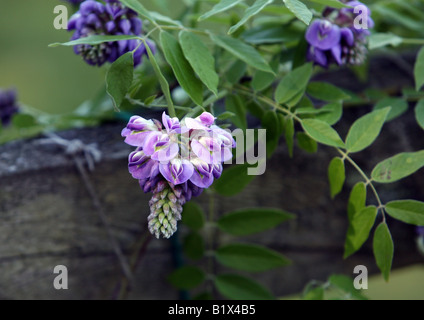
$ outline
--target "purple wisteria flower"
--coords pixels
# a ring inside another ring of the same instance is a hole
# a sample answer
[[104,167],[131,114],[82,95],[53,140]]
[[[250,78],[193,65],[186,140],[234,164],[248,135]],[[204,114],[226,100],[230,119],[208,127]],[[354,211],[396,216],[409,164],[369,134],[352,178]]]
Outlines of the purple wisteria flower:
[[138,180],[143,191],[147,193],[152,192],[153,196],[149,204],[151,212],[148,218],[150,231],[158,238],[162,235],[166,238],[172,237],[177,228],[177,223],[181,218],[182,206],[193,197],[199,196],[205,188],[210,187],[215,179],[220,178],[223,170],[222,163],[232,158],[232,150],[236,145],[235,141],[230,133],[215,125],[215,118],[212,114],[205,112],[197,118],[185,118],[181,122],[176,118],[171,118],[163,112],[162,123],[155,120],[147,120],[138,116],[132,117],[126,127],[121,131],[126,143],[137,148],[129,157],[129,171],[133,177]]
[[[137,13],[130,9],[125,7],[117,0],[106,0],[104,4],[100,2],[92,0],[86,0],[81,3],[79,10],[73,15],[68,24],[68,30],[75,32],[70,40],[75,40],[94,35],[128,35],[141,36],[142,32],[142,22]],[[139,40],[133,39],[131,40],[125,40],[103,43],[96,45],[83,44],[74,46],[74,50],[76,54],[81,55],[88,64],[96,66],[101,66],[107,62],[112,63],[121,56],[126,53],[135,50],[134,55],[134,65],[136,66],[141,63],[142,56],[147,53],[144,44]],[[155,52],[155,46],[153,42],[149,41],[149,47]]]
[[[323,14],[323,19],[315,20],[308,29],[305,36],[309,46],[307,55],[307,59],[323,67],[328,68],[331,64],[344,65],[360,65],[365,61],[367,53],[367,39],[370,34],[369,29],[374,28],[374,23],[371,17],[371,12],[368,7],[358,1],[342,1],[352,8],[335,9],[331,8],[326,8]],[[366,10],[367,21],[362,21],[359,27],[356,20],[359,14],[363,13],[362,10],[355,11],[355,8]],[[365,26],[368,28],[361,28]]]
[[12,89],[6,90],[0,89],[0,122],[2,126],[6,126],[9,125],[13,115],[19,112],[19,108],[17,104],[17,95],[16,90]]

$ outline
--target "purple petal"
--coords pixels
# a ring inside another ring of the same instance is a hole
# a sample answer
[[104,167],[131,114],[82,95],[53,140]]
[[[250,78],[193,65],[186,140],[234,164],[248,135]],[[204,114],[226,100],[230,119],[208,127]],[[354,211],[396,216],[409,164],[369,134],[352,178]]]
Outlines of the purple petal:
[[155,149],[157,143],[160,139],[162,135],[162,133],[160,132],[151,132],[151,134],[147,137],[145,139],[142,146],[144,151],[146,155],[151,156],[155,153],[156,150]]
[[[129,135],[126,136],[125,143],[126,143],[131,146],[142,147],[144,147],[145,142],[153,132],[146,131],[144,132],[139,132],[137,133],[133,131],[130,131]],[[122,133],[122,134],[126,134],[128,132],[124,129]]]
[[142,23],[141,19],[137,18],[132,18],[130,19],[131,27],[131,31],[136,35],[140,35],[142,30]]
[[341,35],[339,27],[326,20],[316,20],[309,28],[306,33],[306,40],[313,46],[319,49],[324,50],[328,50],[339,43]]
[[346,45],[353,46],[354,44],[354,35],[352,31],[348,28],[342,28],[341,31],[341,38],[348,44]]
[[115,22],[113,21],[108,21],[105,26],[106,27],[106,31],[109,33],[111,33],[115,30],[116,26]]
[[213,125],[216,119],[212,114],[208,112],[204,112],[197,118],[195,119],[201,122],[204,125],[209,127],[209,126]]
[[83,16],[87,16],[91,13],[95,13],[97,12],[99,8],[99,4],[101,5],[100,3],[91,0],[87,0],[80,5],[80,9],[79,11]]
[[192,130],[202,130],[209,131],[210,129],[199,121],[195,119],[191,118],[185,118],[185,123],[186,127]]
[[125,20],[121,20],[119,23],[119,25],[121,30],[124,34],[128,34],[130,33],[131,25],[130,21],[126,19]]
[[214,180],[214,178],[213,174],[209,173],[210,174],[203,174],[199,172],[197,168],[195,168],[192,176],[190,179],[191,182],[196,186],[200,188],[209,188],[212,184]]
[[144,155],[145,154],[141,151],[136,151],[132,153],[131,153],[129,157],[129,172],[132,174],[133,178],[140,180],[141,179],[147,179],[151,177],[151,173],[154,166],[157,165],[157,162],[152,160],[148,157]]
[[311,46],[308,51],[307,59],[310,61],[312,61],[326,68],[328,67],[328,60],[326,55],[325,52]]
[[191,178],[193,174],[194,168],[192,164],[186,160],[180,160],[176,159],[166,164],[160,164],[159,169],[164,178],[175,185],[183,184]]
[[191,143],[191,146],[192,150],[196,156],[207,163],[213,163],[213,158],[210,151],[202,144],[197,140],[193,140]]
[[342,65],[342,50],[340,45],[336,45],[338,46],[334,46],[331,50],[332,54],[336,61],[338,65]]
[[168,143],[168,144],[162,147],[152,155],[152,159],[162,162],[167,162],[177,157],[177,156],[179,152],[179,145],[176,143]]

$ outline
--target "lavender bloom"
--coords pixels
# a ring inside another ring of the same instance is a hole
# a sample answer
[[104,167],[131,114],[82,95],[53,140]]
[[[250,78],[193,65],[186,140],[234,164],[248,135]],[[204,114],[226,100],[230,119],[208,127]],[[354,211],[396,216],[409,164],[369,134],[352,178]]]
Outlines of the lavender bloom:
[[[93,35],[130,35],[141,36],[142,28],[142,21],[138,17],[136,12],[125,7],[117,0],[107,0],[105,4],[92,0],[87,0],[81,3],[81,4],[78,12],[73,15],[68,24],[68,30],[74,30],[71,40],[75,40]],[[141,63],[142,56],[146,53],[146,49],[143,43],[138,40],[134,39],[132,40],[123,40],[115,42],[102,43],[97,45],[93,45],[83,44],[74,46],[74,50],[76,54],[81,55],[88,64],[96,66],[101,66],[107,62],[113,63],[117,59],[124,54],[130,51],[136,50],[134,53],[134,62],[135,66]],[[151,42],[151,47],[154,51],[154,46]]]
[[327,8],[323,14],[323,19],[314,21],[308,29],[305,36],[309,46],[307,54],[307,60],[323,67],[328,68],[331,64],[344,65],[360,65],[365,61],[367,53],[367,38],[370,34],[369,30],[358,28],[355,24],[355,20],[358,16],[354,8],[360,6],[367,10],[367,20],[365,25],[369,28],[374,28],[374,23],[371,17],[371,12],[365,5],[358,1],[342,1],[353,8],[345,8],[339,9]]
[[152,192],[153,196],[149,204],[151,212],[148,218],[150,231],[157,237],[161,235],[168,239],[176,231],[177,223],[181,218],[182,206],[193,197],[199,196],[205,188],[210,187],[214,181],[220,177],[223,169],[222,162],[231,159],[232,155],[231,149],[235,147],[235,141],[230,133],[214,125],[215,119],[210,113],[206,112],[196,118],[186,118],[181,122],[176,118],[171,118],[164,113],[162,117],[162,123],[155,120],[149,120],[136,116],[132,117],[122,133],[126,143],[138,148],[129,155],[129,171],[133,177],[139,181],[140,186],[145,193]]
[[0,89],[0,123],[4,126],[5,126],[9,125],[13,115],[19,112],[19,108],[17,104],[17,95],[16,90],[13,89],[9,90],[4,90]]

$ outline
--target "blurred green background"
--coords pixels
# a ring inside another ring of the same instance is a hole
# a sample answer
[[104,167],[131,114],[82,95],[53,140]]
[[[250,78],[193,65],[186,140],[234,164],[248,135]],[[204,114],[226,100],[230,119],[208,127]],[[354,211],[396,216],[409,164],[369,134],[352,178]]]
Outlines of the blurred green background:
[[53,21],[56,16],[53,12],[55,5],[66,3],[62,1],[48,0],[47,1],[31,0],[24,1],[2,0],[2,8],[0,16],[0,88],[17,87],[20,101],[25,104],[50,113],[57,114],[69,113],[85,100],[92,97],[101,86],[104,76],[101,70],[89,66],[81,62],[80,57],[76,56],[70,48],[49,48],[48,43],[69,41],[70,35],[66,30],[56,30],[53,26]]
[[[0,0],[1,5],[0,16],[0,88],[14,87],[18,89],[20,102],[46,112],[54,114],[64,114],[72,112],[84,101],[93,98],[104,85],[105,67],[101,69],[84,64],[80,57],[74,54],[72,48],[66,47],[48,48],[49,43],[70,41],[71,33],[66,30],[56,30],[53,26],[53,22],[56,15],[53,11],[56,5],[66,5],[70,16],[73,12],[72,6],[61,0],[27,0],[23,1],[7,0]],[[160,1],[143,1],[147,7],[159,10],[161,3]]]

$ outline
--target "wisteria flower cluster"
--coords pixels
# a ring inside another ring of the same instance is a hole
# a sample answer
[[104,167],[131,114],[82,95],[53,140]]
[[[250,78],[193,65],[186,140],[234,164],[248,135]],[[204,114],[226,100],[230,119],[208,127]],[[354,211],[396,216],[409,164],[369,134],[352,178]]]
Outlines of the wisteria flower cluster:
[[197,118],[184,118],[181,122],[176,118],[172,118],[164,113],[162,117],[162,123],[156,120],[147,120],[138,116],[132,117],[122,133],[126,143],[137,148],[129,157],[129,170],[133,177],[139,181],[141,187],[145,193],[152,192],[153,196],[150,202],[149,229],[158,239],[161,235],[166,238],[171,237],[177,229],[177,223],[181,218],[182,206],[193,197],[199,196],[203,190],[211,186],[213,182],[221,176],[223,168],[222,163],[232,159],[232,150],[236,145],[231,133],[214,124],[215,119],[212,114],[205,112]]
[[[75,40],[94,35],[128,35],[141,36],[142,32],[142,21],[134,11],[125,7],[117,0],[106,0],[105,4],[92,0],[87,0],[81,3],[79,10],[73,15],[68,24],[68,30],[75,32],[70,40]],[[134,55],[134,65],[136,66],[141,63],[142,57],[146,53],[146,49],[143,43],[139,40],[135,39],[103,43],[96,45],[81,44],[73,47],[76,54],[81,55],[88,64],[96,66],[101,66],[107,62],[112,63],[121,56],[126,53],[135,50]],[[154,43],[149,40],[149,46],[155,51]]]
[[7,126],[10,122],[12,118],[13,115],[19,112],[19,108],[17,104],[17,95],[16,90],[13,89],[5,90],[0,89],[0,122],[3,126]]
[[[368,37],[370,33],[369,29],[374,27],[374,23],[371,17],[371,10],[362,3],[358,1],[344,1],[350,8],[335,9],[331,8],[326,8],[323,14],[323,19],[315,20],[308,29],[306,35],[306,39],[309,44],[307,59],[326,68],[332,64],[343,65],[361,65],[366,59],[368,48],[367,50]],[[355,20],[359,14],[355,14],[354,8],[360,7],[367,10],[367,20],[364,25],[368,26],[368,29],[360,28],[355,25]]]

